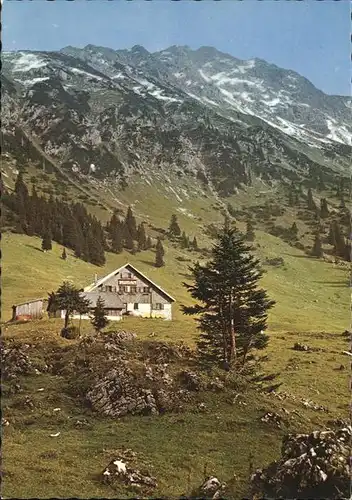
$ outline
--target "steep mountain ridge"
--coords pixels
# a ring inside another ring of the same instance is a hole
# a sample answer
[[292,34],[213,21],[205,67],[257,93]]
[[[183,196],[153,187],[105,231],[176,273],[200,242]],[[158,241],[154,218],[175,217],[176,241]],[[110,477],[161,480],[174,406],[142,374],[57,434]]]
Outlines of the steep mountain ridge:
[[[168,181],[170,176],[185,177],[191,189],[211,183],[218,195],[227,197],[244,185],[249,185],[254,177],[269,183],[299,181],[314,182],[334,182],[334,176],[347,172],[351,150],[348,98],[325,95],[304,78],[289,70],[283,70],[258,59],[245,62],[208,47],[193,51],[187,47],[173,47],[154,54],[139,46],[119,51],[89,45],[83,49],[67,47],[58,52],[34,52],[26,51],[3,53],[3,151],[19,158],[18,138],[37,141],[46,155],[72,176],[89,176],[98,180],[118,180],[117,186],[125,185],[134,173],[142,179]],[[327,123],[336,123],[334,138]],[[34,160],[41,164],[40,155]]]

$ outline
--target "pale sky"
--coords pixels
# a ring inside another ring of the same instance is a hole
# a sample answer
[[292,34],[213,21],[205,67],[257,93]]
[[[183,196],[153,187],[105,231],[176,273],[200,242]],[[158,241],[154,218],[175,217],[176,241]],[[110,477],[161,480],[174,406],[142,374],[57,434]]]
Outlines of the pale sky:
[[2,34],[3,50],[57,50],[68,45],[83,47],[88,43],[118,49],[141,45],[151,51],[164,49],[171,45],[187,45],[194,49],[204,45],[211,46],[241,59],[260,58],[284,68],[293,69],[310,80],[317,87],[330,94],[350,95],[350,0],[261,1],[251,0],[238,1],[234,0],[205,0],[201,1],[187,0],[174,1],[168,0],[117,0],[113,1],[99,0],[50,1],[42,0],[28,1],[4,0],[2,12],[3,29]]

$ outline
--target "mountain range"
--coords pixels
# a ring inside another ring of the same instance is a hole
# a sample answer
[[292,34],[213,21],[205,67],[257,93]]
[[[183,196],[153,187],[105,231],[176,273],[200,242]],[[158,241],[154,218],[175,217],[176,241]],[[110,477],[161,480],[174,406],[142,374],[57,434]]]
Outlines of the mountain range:
[[21,51],[2,53],[2,129],[3,151],[19,161],[25,161],[19,145],[28,144],[27,153],[33,163],[50,162],[67,175],[77,178],[84,176],[97,181],[125,186],[134,175],[149,183],[157,181],[170,183],[170,179],[183,177],[190,186],[208,185],[221,197],[230,196],[243,186],[250,185],[254,176],[271,185],[276,182],[319,181],[334,182],[335,177],[348,174],[351,151],[351,102],[349,97],[326,95],[305,78],[292,70],[283,69],[259,59],[241,60],[210,47],[202,47],[197,50],[182,46],[174,46],[152,54],[139,45],[129,50],[115,50],[88,44],[85,48],[66,47],[56,52]]

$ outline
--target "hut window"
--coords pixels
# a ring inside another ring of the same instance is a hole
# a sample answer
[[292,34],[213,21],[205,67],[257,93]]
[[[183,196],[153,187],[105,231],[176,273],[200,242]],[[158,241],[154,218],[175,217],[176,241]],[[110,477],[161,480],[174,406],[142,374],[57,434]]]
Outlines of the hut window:
[[138,310],[139,306],[139,304],[138,303],[134,303],[134,310]]
[[113,287],[112,286],[108,286],[107,288],[109,292],[112,292],[113,291]]
[[160,303],[156,303],[154,309],[157,310],[163,310],[164,308],[164,304]]
[[135,286],[131,286],[130,289],[130,293],[135,294],[137,293],[137,287]]
[[143,293],[149,293],[150,292],[150,288],[148,287],[143,287],[142,290]]

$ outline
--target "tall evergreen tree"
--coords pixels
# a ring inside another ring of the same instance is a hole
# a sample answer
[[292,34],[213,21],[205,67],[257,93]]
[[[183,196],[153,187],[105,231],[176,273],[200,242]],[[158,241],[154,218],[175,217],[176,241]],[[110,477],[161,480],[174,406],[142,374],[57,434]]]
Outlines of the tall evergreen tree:
[[323,218],[323,219],[328,217],[329,216],[329,212],[327,202],[328,201],[324,198],[323,198],[320,200],[321,204],[320,213],[320,217]]
[[308,189],[307,200],[307,206],[308,210],[316,211],[316,207],[317,208],[313,198],[313,196],[311,188]]
[[137,227],[136,220],[133,214],[131,207],[129,205],[126,215],[125,221],[125,225],[129,232],[132,239],[133,240],[137,240]]
[[165,265],[164,260],[164,249],[161,241],[160,238],[158,238],[156,246],[155,266],[155,267],[159,268],[164,266]]
[[290,232],[294,238],[297,238],[298,234],[298,228],[296,222],[293,222],[293,223],[290,229]]
[[145,228],[143,223],[141,223],[138,227],[137,233],[138,251],[141,251],[146,250],[147,236],[146,238]]
[[240,355],[244,364],[251,349],[260,349],[266,346],[268,337],[263,333],[267,326],[267,311],[274,305],[274,301],[269,300],[265,290],[258,288],[258,283],[262,273],[259,267],[259,263],[250,252],[251,247],[247,246],[243,235],[236,230],[223,227],[222,231],[218,233],[216,242],[212,251],[212,260],[204,265],[196,264],[190,270],[193,276],[194,284],[184,284],[193,298],[201,302],[193,306],[183,306],[183,314],[197,315],[201,333],[197,343],[199,355],[202,361],[208,364],[219,364],[226,368],[234,367]]
[[105,311],[105,304],[103,299],[99,296],[96,303],[96,307],[94,309],[93,318],[92,316],[91,323],[98,334],[103,328],[104,328],[108,325],[109,321],[107,318]]
[[184,230],[182,233],[181,240],[181,247],[185,249],[189,247],[190,243],[189,244],[189,239],[186,234]]
[[250,218],[247,222],[246,231],[246,237],[245,235],[246,240],[251,242],[254,241],[255,237],[254,227],[253,223],[251,219]]
[[318,232],[315,236],[314,244],[312,250],[312,255],[317,257],[320,258],[323,256],[323,252],[322,245],[319,233]]
[[129,228],[127,224],[125,224],[124,227],[123,231],[124,233],[124,247],[128,249],[128,250],[132,250],[134,247],[134,240],[131,233]]
[[44,233],[42,239],[42,250],[45,252],[52,249],[52,243],[51,239],[52,237],[50,231],[47,229]]
[[181,230],[178,223],[177,218],[177,217],[174,213],[171,217],[170,223],[168,231],[171,236],[173,236],[177,237],[181,235]]
[[329,229],[329,233],[327,238],[327,242],[335,247],[336,243],[335,236],[334,227],[333,223],[330,223]]
[[111,234],[111,248],[114,253],[121,253],[123,250],[124,234],[122,225],[119,223],[112,229]]
[[335,255],[344,258],[346,254],[346,244],[344,236],[341,230],[340,226],[337,221],[333,221],[333,231],[335,244],[334,245],[334,251]]
[[192,242],[192,248],[196,251],[198,251],[199,250],[198,243],[195,235]]

